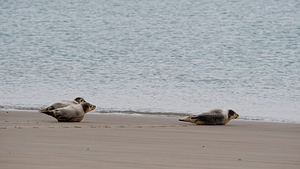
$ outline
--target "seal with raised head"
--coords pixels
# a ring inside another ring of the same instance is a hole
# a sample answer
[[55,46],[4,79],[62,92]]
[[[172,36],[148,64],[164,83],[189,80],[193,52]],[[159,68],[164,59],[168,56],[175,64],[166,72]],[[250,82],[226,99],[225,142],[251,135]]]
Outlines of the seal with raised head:
[[55,118],[60,122],[80,122],[84,117],[86,113],[95,109],[97,107],[87,102],[83,102],[79,104],[72,104],[68,106],[47,111],[42,113],[49,115]]
[[46,113],[46,112],[54,110],[54,109],[66,107],[71,105],[78,104],[86,102],[85,99],[82,98],[82,97],[78,97],[76,98],[72,101],[67,100],[63,100],[59,102],[55,103],[48,107],[40,110],[41,113]]
[[183,121],[188,122],[195,123],[199,125],[224,125],[230,121],[232,119],[236,119],[240,116],[237,113],[230,109],[229,110],[221,109],[215,109],[210,111],[202,113],[198,115],[192,115],[188,117],[183,119],[179,119],[179,121]]

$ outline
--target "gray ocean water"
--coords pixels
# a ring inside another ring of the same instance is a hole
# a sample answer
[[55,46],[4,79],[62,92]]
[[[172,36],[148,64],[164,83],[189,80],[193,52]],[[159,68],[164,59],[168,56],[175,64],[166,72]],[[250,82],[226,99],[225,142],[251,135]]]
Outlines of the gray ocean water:
[[194,114],[217,108],[230,108],[239,113],[242,119],[255,119],[267,121],[292,122],[300,123],[300,2],[296,0],[175,0],[140,0],[136,1],[118,0],[105,1],[99,0],[53,0],[49,1],[33,0],[29,1],[15,0],[0,0],[0,109],[37,109],[61,100],[71,100],[78,96],[82,96],[88,101],[97,105],[96,112],[133,112],[142,114],[146,112],[155,113],[189,113]]

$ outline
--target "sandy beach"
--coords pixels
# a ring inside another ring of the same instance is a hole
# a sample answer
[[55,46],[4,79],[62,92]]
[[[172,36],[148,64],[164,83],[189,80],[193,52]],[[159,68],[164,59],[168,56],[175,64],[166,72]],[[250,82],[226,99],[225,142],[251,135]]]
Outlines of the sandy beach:
[[0,111],[0,169],[14,169],[21,168],[35,169],[70,168],[74,169],[91,168],[120,169],[151,169],[155,168],[162,169],[183,169],[188,168],[231,169],[235,168],[240,169],[266,168],[273,169],[300,169],[300,124],[256,122],[233,120],[224,126],[200,126],[190,123],[181,122],[176,119],[180,117],[156,116],[133,116],[101,114],[87,114],[81,123],[59,123],[53,118],[35,111]]

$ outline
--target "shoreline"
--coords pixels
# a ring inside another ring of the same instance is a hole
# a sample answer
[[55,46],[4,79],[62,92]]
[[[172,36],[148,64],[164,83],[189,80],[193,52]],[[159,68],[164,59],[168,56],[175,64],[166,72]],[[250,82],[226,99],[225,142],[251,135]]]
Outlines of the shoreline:
[[[118,111],[114,110],[110,111],[96,110],[92,111],[94,112],[90,112],[86,115],[110,115],[115,116],[113,115],[119,116],[117,115],[128,116],[148,117],[158,117],[162,118],[166,117],[175,118],[179,118],[187,116],[192,115],[191,113],[183,113],[163,112],[146,112],[126,110],[127,111]],[[262,117],[257,117],[241,116],[236,120],[239,121],[253,122],[278,123],[296,124],[300,124],[300,122],[296,121],[285,120],[267,119],[266,119]],[[0,112],[39,112],[40,108],[19,108],[21,109],[15,108],[6,108],[0,107]]]
[[93,167],[113,169],[154,168],[164,169],[201,168],[247,168],[262,168],[279,169],[284,168],[295,169],[300,167],[300,134],[300,124],[247,121],[239,120],[231,120],[227,125],[211,125],[199,126],[192,123],[181,122],[175,117],[139,116],[114,115],[106,114],[97,115],[92,113],[86,115],[82,122],[78,123],[58,122],[52,117],[33,111],[0,111],[0,162],[2,167],[7,169],[20,168],[76,168],[89,168]]

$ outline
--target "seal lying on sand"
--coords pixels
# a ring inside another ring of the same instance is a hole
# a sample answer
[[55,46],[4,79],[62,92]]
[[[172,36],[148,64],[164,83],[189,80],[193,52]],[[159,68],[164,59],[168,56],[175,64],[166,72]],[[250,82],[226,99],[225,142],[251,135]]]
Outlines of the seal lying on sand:
[[55,103],[48,107],[41,110],[39,111],[42,113],[46,113],[46,112],[54,110],[54,109],[66,107],[74,104],[78,104],[86,102],[82,97],[78,97],[76,98],[72,101],[67,100],[63,100],[59,102]]
[[83,102],[79,104],[72,104],[68,106],[60,108],[57,108],[53,110],[49,110],[44,112],[40,112],[51,116],[55,118],[60,122],[79,122],[83,119],[85,114],[90,111],[94,110],[96,107],[96,106],[86,102]]
[[188,122],[195,123],[199,125],[224,125],[230,121],[232,119],[236,119],[240,116],[237,113],[230,109],[228,110],[219,109],[215,109],[208,112],[202,113],[198,115],[192,115],[188,117],[183,119],[179,119],[179,121],[183,121]]

